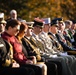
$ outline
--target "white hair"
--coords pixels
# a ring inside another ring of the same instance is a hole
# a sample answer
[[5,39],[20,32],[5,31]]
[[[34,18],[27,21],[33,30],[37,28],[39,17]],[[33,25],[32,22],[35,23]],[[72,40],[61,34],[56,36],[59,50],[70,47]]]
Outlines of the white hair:
[[12,13],[17,13],[17,11],[15,10],[11,10],[10,12],[10,16]]

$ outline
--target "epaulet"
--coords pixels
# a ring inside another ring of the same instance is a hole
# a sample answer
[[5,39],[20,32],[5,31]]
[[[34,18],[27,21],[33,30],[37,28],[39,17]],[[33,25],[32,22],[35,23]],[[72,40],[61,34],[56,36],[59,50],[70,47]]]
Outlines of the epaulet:
[[37,47],[36,41],[35,41],[33,37],[30,37],[30,41],[33,45]]
[[48,33],[49,37],[53,40],[54,39],[51,33]]
[[11,58],[13,58],[13,48],[11,44],[6,40],[4,40],[6,45],[7,53],[10,53]]

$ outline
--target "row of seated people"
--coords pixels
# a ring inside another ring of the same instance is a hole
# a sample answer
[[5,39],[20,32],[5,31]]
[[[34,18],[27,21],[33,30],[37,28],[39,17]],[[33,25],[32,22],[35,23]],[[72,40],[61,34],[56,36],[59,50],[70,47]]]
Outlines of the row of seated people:
[[[21,69],[27,67],[31,68],[34,72],[35,72],[35,75],[51,75],[49,74],[54,75],[73,75],[73,73],[71,69],[72,67],[73,69],[72,63],[73,65],[75,61],[75,57],[71,55],[67,55],[66,52],[61,51],[63,50],[58,50],[58,48],[55,48],[54,43],[49,37],[43,30],[43,22],[37,18],[34,21],[34,23],[32,27],[28,26],[24,23],[21,23],[21,24],[16,20],[11,20],[7,21],[7,23],[5,27],[5,31],[1,34],[1,38],[3,38],[3,39],[8,41],[13,49],[12,48],[13,52],[13,53],[10,54],[14,54],[12,56],[17,63],[19,63]],[[24,34],[29,33],[30,29],[34,30],[32,32],[32,36],[29,37]],[[51,23],[51,27],[53,26],[52,30],[55,26],[56,28],[58,27],[56,23],[56,20],[54,23],[54,20],[52,25]],[[31,74],[27,74],[23,73],[26,75],[30,75]],[[4,73],[4,68],[2,72]],[[36,56],[36,59],[35,58],[34,56]],[[18,73],[21,71],[17,70],[19,71]],[[34,69],[32,69],[33,68],[34,66]],[[20,26],[20,30],[19,28]],[[42,68],[42,72],[41,70]],[[30,73],[29,71],[28,73]],[[34,75],[33,73],[32,75]],[[36,60],[37,59],[37,62]],[[38,71],[39,70],[41,71]],[[42,74],[39,74],[40,73]]]
[[[20,65],[20,63],[17,62],[13,57],[13,48],[9,41],[9,42],[8,41],[2,38],[2,33],[4,31],[5,25],[6,24],[6,21],[5,21],[3,19],[0,21],[0,73],[1,75],[17,75],[17,74],[23,74],[23,75],[42,75],[42,69],[40,67],[33,65],[33,61],[31,61],[30,60],[26,58],[25,60],[25,63],[26,63],[25,66]],[[19,23],[17,21],[14,21],[15,24]],[[22,60],[20,60],[23,65]],[[29,64],[29,63],[31,63]],[[17,30],[17,29],[16,29]],[[12,40],[13,40],[13,39]],[[20,57],[20,56],[19,56]],[[22,58],[22,57],[21,58]],[[25,57],[24,57],[25,58]],[[27,61],[27,62],[26,62]],[[28,64],[27,63],[28,63]],[[27,64],[27,65],[26,65]],[[42,66],[41,66],[42,67]],[[44,74],[43,75],[44,75]]]
[[[64,49],[64,51],[68,51],[69,54],[74,54],[75,56],[76,52],[75,51],[71,52],[71,50],[74,50],[73,47],[75,47],[76,46],[76,43],[75,43],[75,35],[74,34],[75,33],[75,28],[76,28],[75,26],[75,22],[70,20],[66,20],[63,22],[63,18],[55,18],[55,20],[58,20],[59,22],[58,24],[59,24],[59,27],[58,27],[58,33],[61,34],[58,36],[59,38],[58,40],[60,44],[63,46]],[[6,21],[11,19],[17,19],[20,20],[20,18],[18,17],[17,12],[16,10],[12,10],[10,11],[10,15],[9,16],[10,16],[10,18],[6,19]],[[51,22],[50,18],[42,18],[42,20],[46,22],[45,26],[44,26],[45,28],[44,29],[47,30],[47,32],[49,32],[49,29],[50,27],[48,26]],[[72,48],[71,47],[70,48],[65,45],[68,44],[69,46],[73,46]],[[63,44],[64,43],[64,41],[66,42],[66,44]],[[60,40],[63,42],[60,42]],[[64,23],[66,23],[64,24]],[[59,40],[59,39],[61,39]],[[46,26],[46,27],[45,26]],[[74,35],[74,36],[73,36]],[[59,37],[60,36],[60,37]],[[66,40],[66,41],[65,40]],[[69,51],[68,50],[69,50]]]
[[[34,55],[29,57],[29,56],[23,54],[25,53],[21,51],[26,51],[24,47],[22,45],[21,41],[15,37],[15,34],[18,34],[18,30],[19,32],[22,28],[28,29],[27,28],[24,23],[23,25],[22,23],[21,27],[20,25],[21,23],[17,20],[9,20],[6,25],[7,26],[3,25],[3,22],[1,21],[2,22],[1,25],[5,26],[5,31],[3,32],[1,32],[1,39],[3,40],[0,40],[1,41],[3,41],[6,43],[2,43],[2,42],[0,43],[5,45],[7,46],[2,46],[1,49],[1,58],[0,56],[1,62],[1,66],[0,70],[1,68],[0,74],[8,75],[6,74],[10,75],[17,74],[21,73],[25,75],[35,75],[33,74],[38,75],[47,75],[47,74],[48,73],[48,75],[49,75],[52,73],[54,74],[52,75],[56,75],[57,74],[56,71],[56,65],[53,63],[51,63],[47,62],[45,63],[50,65],[48,72],[47,72],[47,71],[47,67],[44,62],[41,62],[37,63],[36,58],[35,59]],[[19,31],[19,26],[20,26],[20,30]],[[29,69],[31,69],[31,73],[30,71]],[[5,48],[7,49],[2,49]],[[53,69],[53,73],[52,71]]]
[[[43,32],[43,29],[48,27],[46,26],[48,26],[49,29],[49,25],[45,25],[44,24],[44,28],[42,23],[41,22],[39,26],[39,22],[38,19],[35,19],[34,22],[33,27],[30,28],[30,26],[27,31],[29,31],[27,32],[28,34],[29,32],[30,31],[32,31],[29,29],[33,28],[33,31],[31,36],[29,38],[29,34],[26,36],[28,37],[25,36],[23,40],[22,38],[23,43],[26,48],[29,48],[25,46],[27,46],[27,43],[24,42],[28,42],[31,46],[31,47],[35,49],[32,50],[36,50],[39,55],[38,49],[37,51],[36,49],[38,48],[42,57],[43,57],[47,60],[45,61],[51,62],[55,62],[53,63],[57,64],[58,67],[59,69],[60,67],[61,68],[60,66],[59,68],[59,65],[56,63],[59,62],[60,62],[62,66],[62,75],[63,73],[63,75],[66,74],[66,75],[71,72],[68,71],[70,71],[69,68],[70,66],[71,67],[70,70],[73,66],[71,65],[75,63],[72,63],[75,61],[75,57],[71,55],[67,55],[67,52],[64,52],[63,50],[63,45],[62,47],[59,43],[58,45],[58,41],[54,39],[50,39],[47,34],[48,28],[46,32],[46,34],[44,30]],[[56,21],[54,20],[55,21],[51,21],[53,22],[50,27],[50,32],[54,34],[56,31],[55,30],[58,26]],[[27,40],[28,38],[30,41],[35,47],[32,46]],[[68,50],[70,50],[72,49],[68,47]],[[68,64],[67,66],[66,62],[67,60]],[[28,49],[26,50],[30,50],[32,49]],[[75,50],[74,47],[73,50]],[[64,48],[65,49],[66,51],[66,48]],[[30,55],[29,51],[28,52]],[[67,45],[64,46],[65,47]],[[68,66],[69,64],[69,67]]]

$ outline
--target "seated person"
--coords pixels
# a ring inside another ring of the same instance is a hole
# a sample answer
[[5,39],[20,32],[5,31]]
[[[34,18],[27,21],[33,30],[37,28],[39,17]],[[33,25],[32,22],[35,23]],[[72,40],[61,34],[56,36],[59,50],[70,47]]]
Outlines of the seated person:
[[[2,34],[2,38],[6,40],[11,44],[13,48],[13,52],[15,52],[13,54],[14,58],[16,61],[17,62],[21,65],[19,66],[28,66],[33,68],[35,68],[39,66],[41,69],[42,67],[42,75],[47,75],[47,66],[44,64],[39,64],[41,63],[37,64],[36,61],[35,57],[31,60],[26,57],[22,51],[23,49],[23,47],[20,41],[15,37],[18,33],[20,28],[21,23],[17,20],[10,20],[8,21],[7,22],[5,29],[6,27],[6,29],[4,33]],[[34,69],[35,71],[37,70],[35,69]],[[37,72],[39,74],[37,71],[36,74],[37,75]],[[36,67],[34,67],[34,66],[35,66]]]
[[[0,74],[3,75],[16,75],[22,73],[20,74],[26,75],[24,74],[29,75],[35,75],[35,73],[33,69],[32,68],[24,67],[20,67],[20,65],[13,59],[13,55],[12,46],[5,40],[1,37],[1,34],[4,32],[5,28],[6,22],[3,17],[4,17],[2,12],[1,14],[0,12]],[[16,71],[16,72],[15,73],[15,71]],[[31,72],[31,73],[30,74],[30,72]]]

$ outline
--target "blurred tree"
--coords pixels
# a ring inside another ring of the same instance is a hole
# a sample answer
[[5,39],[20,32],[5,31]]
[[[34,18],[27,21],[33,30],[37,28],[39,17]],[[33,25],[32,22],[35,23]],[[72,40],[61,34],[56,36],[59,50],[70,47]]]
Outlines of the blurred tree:
[[36,17],[44,18],[49,17],[52,19],[56,17],[63,17],[65,19],[75,19],[76,17],[75,12],[76,14],[76,1],[74,0],[0,0],[0,12],[4,12],[5,13],[5,17],[6,19],[9,15],[10,10],[14,9],[17,10],[18,14],[18,16],[22,18],[23,19],[27,20],[28,21],[32,20]]

